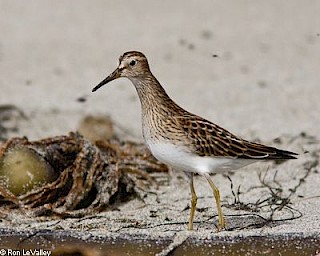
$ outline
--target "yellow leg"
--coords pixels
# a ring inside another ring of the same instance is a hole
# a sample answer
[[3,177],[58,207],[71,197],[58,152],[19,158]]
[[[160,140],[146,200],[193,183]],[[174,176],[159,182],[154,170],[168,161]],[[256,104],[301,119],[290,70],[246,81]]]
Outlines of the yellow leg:
[[216,202],[219,218],[218,232],[219,231],[220,231],[225,227],[225,223],[222,211],[220,200],[220,194],[219,190],[215,185],[211,179],[209,174],[205,173],[204,176],[207,180],[211,187],[213,191],[213,192]]
[[193,230],[193,221],[196,207],[197,201],[197,196],[194,188],[193,179],[193,173],[191,173],[190,180],[190,186],[192,199],[191,197],[191,208],[189,221],[188,230]]

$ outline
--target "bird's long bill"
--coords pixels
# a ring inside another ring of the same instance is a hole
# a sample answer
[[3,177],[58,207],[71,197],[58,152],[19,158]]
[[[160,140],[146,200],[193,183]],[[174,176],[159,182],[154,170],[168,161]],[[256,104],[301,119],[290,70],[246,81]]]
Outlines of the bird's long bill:
[[104,85],[111,81],[120,77],[120,72],[118,68],[113,72],[106,78],[102,81],[96,86],[92,89],[92,92],[94,92]]

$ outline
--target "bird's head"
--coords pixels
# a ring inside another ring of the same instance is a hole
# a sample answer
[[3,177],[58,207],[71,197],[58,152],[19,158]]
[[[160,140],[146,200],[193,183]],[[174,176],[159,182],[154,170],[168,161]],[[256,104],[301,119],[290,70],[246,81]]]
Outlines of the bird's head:
[[137,77],[142,76],[147,72],[150,72],[148,63],[147,59],[143,53],[135,51],[125,52],[122,56],[119,57],[119,63],[117,68],[108,76],[96,86],[92,89],[92,93],[98,89],[109,82],[116,79],[121,77],[125,77],[130,79],[133,78],[133,79]]

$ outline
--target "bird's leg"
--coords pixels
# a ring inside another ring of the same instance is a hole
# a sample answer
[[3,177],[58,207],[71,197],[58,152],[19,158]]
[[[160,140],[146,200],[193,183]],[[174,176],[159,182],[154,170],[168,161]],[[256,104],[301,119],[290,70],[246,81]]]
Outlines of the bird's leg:
[[197,201],[197,196],[194,188],[193,179],[193,173],[188,174],[188,175],[190,179],[190,184],[191,196],[191,208],[189,221],[188,230],[193,230],[193,221],[196,207]]
[[210,175],[206,173],[202,174],[204,175],[211,187],[215,198],[218,212],[219,218],[218,232],[219,231],[220,231],[225,227],[225,223],[222,211],[220,200],[220,194],[219,190],[215,185],[210,177]]

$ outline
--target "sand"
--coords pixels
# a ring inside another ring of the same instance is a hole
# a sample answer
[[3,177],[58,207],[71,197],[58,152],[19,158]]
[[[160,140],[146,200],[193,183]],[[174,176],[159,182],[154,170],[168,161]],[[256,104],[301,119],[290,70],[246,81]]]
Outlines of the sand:
[[[228,224],[238,228],[217,234],[213,231],[216,220],[204,221],[217,213],[209,187],[201,177],[196,178],[196,189],[199,195],[199,207],[205,210],[196,214],[195,233],[187,234],[202,238],[218,236],[234,236],[296,234],[307,236],[319,236],[320,180],[319,168],[320,94],[320,19],[319,15],[320,3],[316,1],[201,1],[164,1],[158,2],[142,1],[33,1],[1,1],[0,6],[0,89],[0,105],[11,104],[22,110],[26,118],[18,118],[14,121],[19,129],[7,136],[27,136],[32,139],[65,134],[76,129],[80,119],[89,114],[109,115],[115,122],[124,139],[129,138],[141,141],[140,103],[133,87],[127,79],[116,80],[94,94],[90,90],[115,69],[119,55],[128,50],[140,50],[148,56],[151,69],[173,99],[187,110],[202,116],[249,140],[256,140],[299,153],[299,159],[279,165],[272,163],[254,164],[231,176],[236,188],[239,184],[245,193],[247,188],[259,185],[258,173],[269,171],[267,180],[271,182],[275,171],[286,193],[297,184],[306,172],[305,165],[312,162],[316,163],[292,199],[292,207],[303,213],[300,218],[258,228],[238,229],[243,223],[248,224],[250,217],[241,220],[231,216],[240,212],[224,207]],[[123,234],[147,235],[151,237],[172,237],[176,234],[184,234],[186,224],[156,226],[165,221],[187,222],[188,217],[189,189],[186,178],[179,173],[157,192],[158,198],[148,196],[145,203],[138,200],[119,206],[120,211],[101,212],[98,219],[73,221],[61,220],[58,227],[65,230],[81,230],[105,236]],[[28,228],[49,228],[50,222],[21,217],[0,223],[21,230]],[[233,202],[229,180],[222,175],[216,175],[214,179],[221,191],[225,204]],[[262,189],[243,194],[242,200],[247,203],[254,202],[266,192]],[[147,225],[155,225],[151,228],[129,228],[134,221]],[[280,138],[281,144],[274,143],[274,138]],[[149,217],[152,211],[156,212],[156,217]],[[122,225],[124,220],[128,223],[128,227]]]

